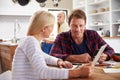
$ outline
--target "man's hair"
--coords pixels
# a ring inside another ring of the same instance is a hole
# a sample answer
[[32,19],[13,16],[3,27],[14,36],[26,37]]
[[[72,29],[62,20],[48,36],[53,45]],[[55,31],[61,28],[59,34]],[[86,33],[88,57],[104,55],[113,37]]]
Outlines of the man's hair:
[[68,20],[68,24],[70,24],[72,18],[74,17],[82,19],[84,19],[86,24],[86,15],[85,12],[79,9],[74,9],[76,10],[73,10],[69,16]]

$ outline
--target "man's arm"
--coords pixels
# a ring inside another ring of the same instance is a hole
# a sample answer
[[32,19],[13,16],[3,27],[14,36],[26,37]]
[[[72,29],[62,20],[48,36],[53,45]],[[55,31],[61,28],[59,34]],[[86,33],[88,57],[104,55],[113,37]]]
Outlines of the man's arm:
[[106,61],[107,60],[109,60],[114,53],[115,53],[112,47],[108,46],[110,45],[108,44],[104,41],[102,37],[99,36],[97,32],[96,33],[95,35],[97,40],[95,41],[97,41],[97,45],[101,47],[102,45],[107,44],[107,46],[103,52],[103,53],[107,55]]
[[89,54],[87,53],[83,53],[85,54],[75,55],[71,55],[67,56],[65,60],[69,61],[73,63],[82,63],[80,62],[84,63],[89,62],[92,60]]
[[[62,40],[60,35],[59,34],[56,38],[56,40],[55,40],[53,45],[52,46],[51,50],[50,51],[50,55],[54,56],[55,57],[60,58],[64,60],[65,60],[65,59],[69,54],[68,55],[64,49],[63,51],[63,47],[65,49],[67,47],[63,46],[66,44],[64,44],[64,40]],[[63,41],[63,42],[62,43],[62,41]]]

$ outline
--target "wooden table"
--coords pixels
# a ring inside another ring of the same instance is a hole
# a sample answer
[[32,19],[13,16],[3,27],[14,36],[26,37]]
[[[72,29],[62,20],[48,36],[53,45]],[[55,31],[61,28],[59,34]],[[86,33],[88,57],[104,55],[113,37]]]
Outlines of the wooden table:
[[[66,79],[61,79],[64,80],[120,80],[120,73],[105,73],[103,70],[103,68],[106,66],[95,66],[94,71],[91,77],[87,78],[80,78]],[[54,68],[58,68],[59,67],[49,65],[49,66]],[[54,79],[57,80],[61,80],[59,79]],[[51,79],[50,78],[50,80],[51,80]]]
[[103,69],[100,67],[95,67],[94,73],[93,73],[91,77],[87,78],[80,78],[68,79],[71,80],[120,80],[120,73],[104,73]]

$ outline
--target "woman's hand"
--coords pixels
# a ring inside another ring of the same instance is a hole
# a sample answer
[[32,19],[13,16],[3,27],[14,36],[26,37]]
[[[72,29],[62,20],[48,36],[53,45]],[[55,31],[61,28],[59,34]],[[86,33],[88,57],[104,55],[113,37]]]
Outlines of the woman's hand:
[[79,77],[90,77],[91,76],[93,71],[94,71],[94,67],[93,69],[94,65],[93,67],[92,63],[87,63],[89,64],[86,64],[78,68],[79,72],[78,70],[79,74]]
[[63,68],[72,68],[73,67],[72,63],[68,62],[69,61],[64,61],[60,59],[59,59],[57,63],[58,65],[58,67]]
[[69,72],[69,78],[73,78],[82,77],[80,78],[90,77],[92,74],[94,70],[94,65],[91,63],[87,63],[89,64],[86,64],[74,69],[70,69]]

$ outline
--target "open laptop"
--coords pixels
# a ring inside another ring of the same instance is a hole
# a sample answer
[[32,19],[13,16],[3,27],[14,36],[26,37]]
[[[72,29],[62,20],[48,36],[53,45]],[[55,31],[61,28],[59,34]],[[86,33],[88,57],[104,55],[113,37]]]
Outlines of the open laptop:
[[94,64],[92,65],[95,65],[99,59],[101,55],[105,49],[107,45],[106,43],[105,45],[101,46],[101,47],[97,53],[97,54],[94,59],[92,63]]

